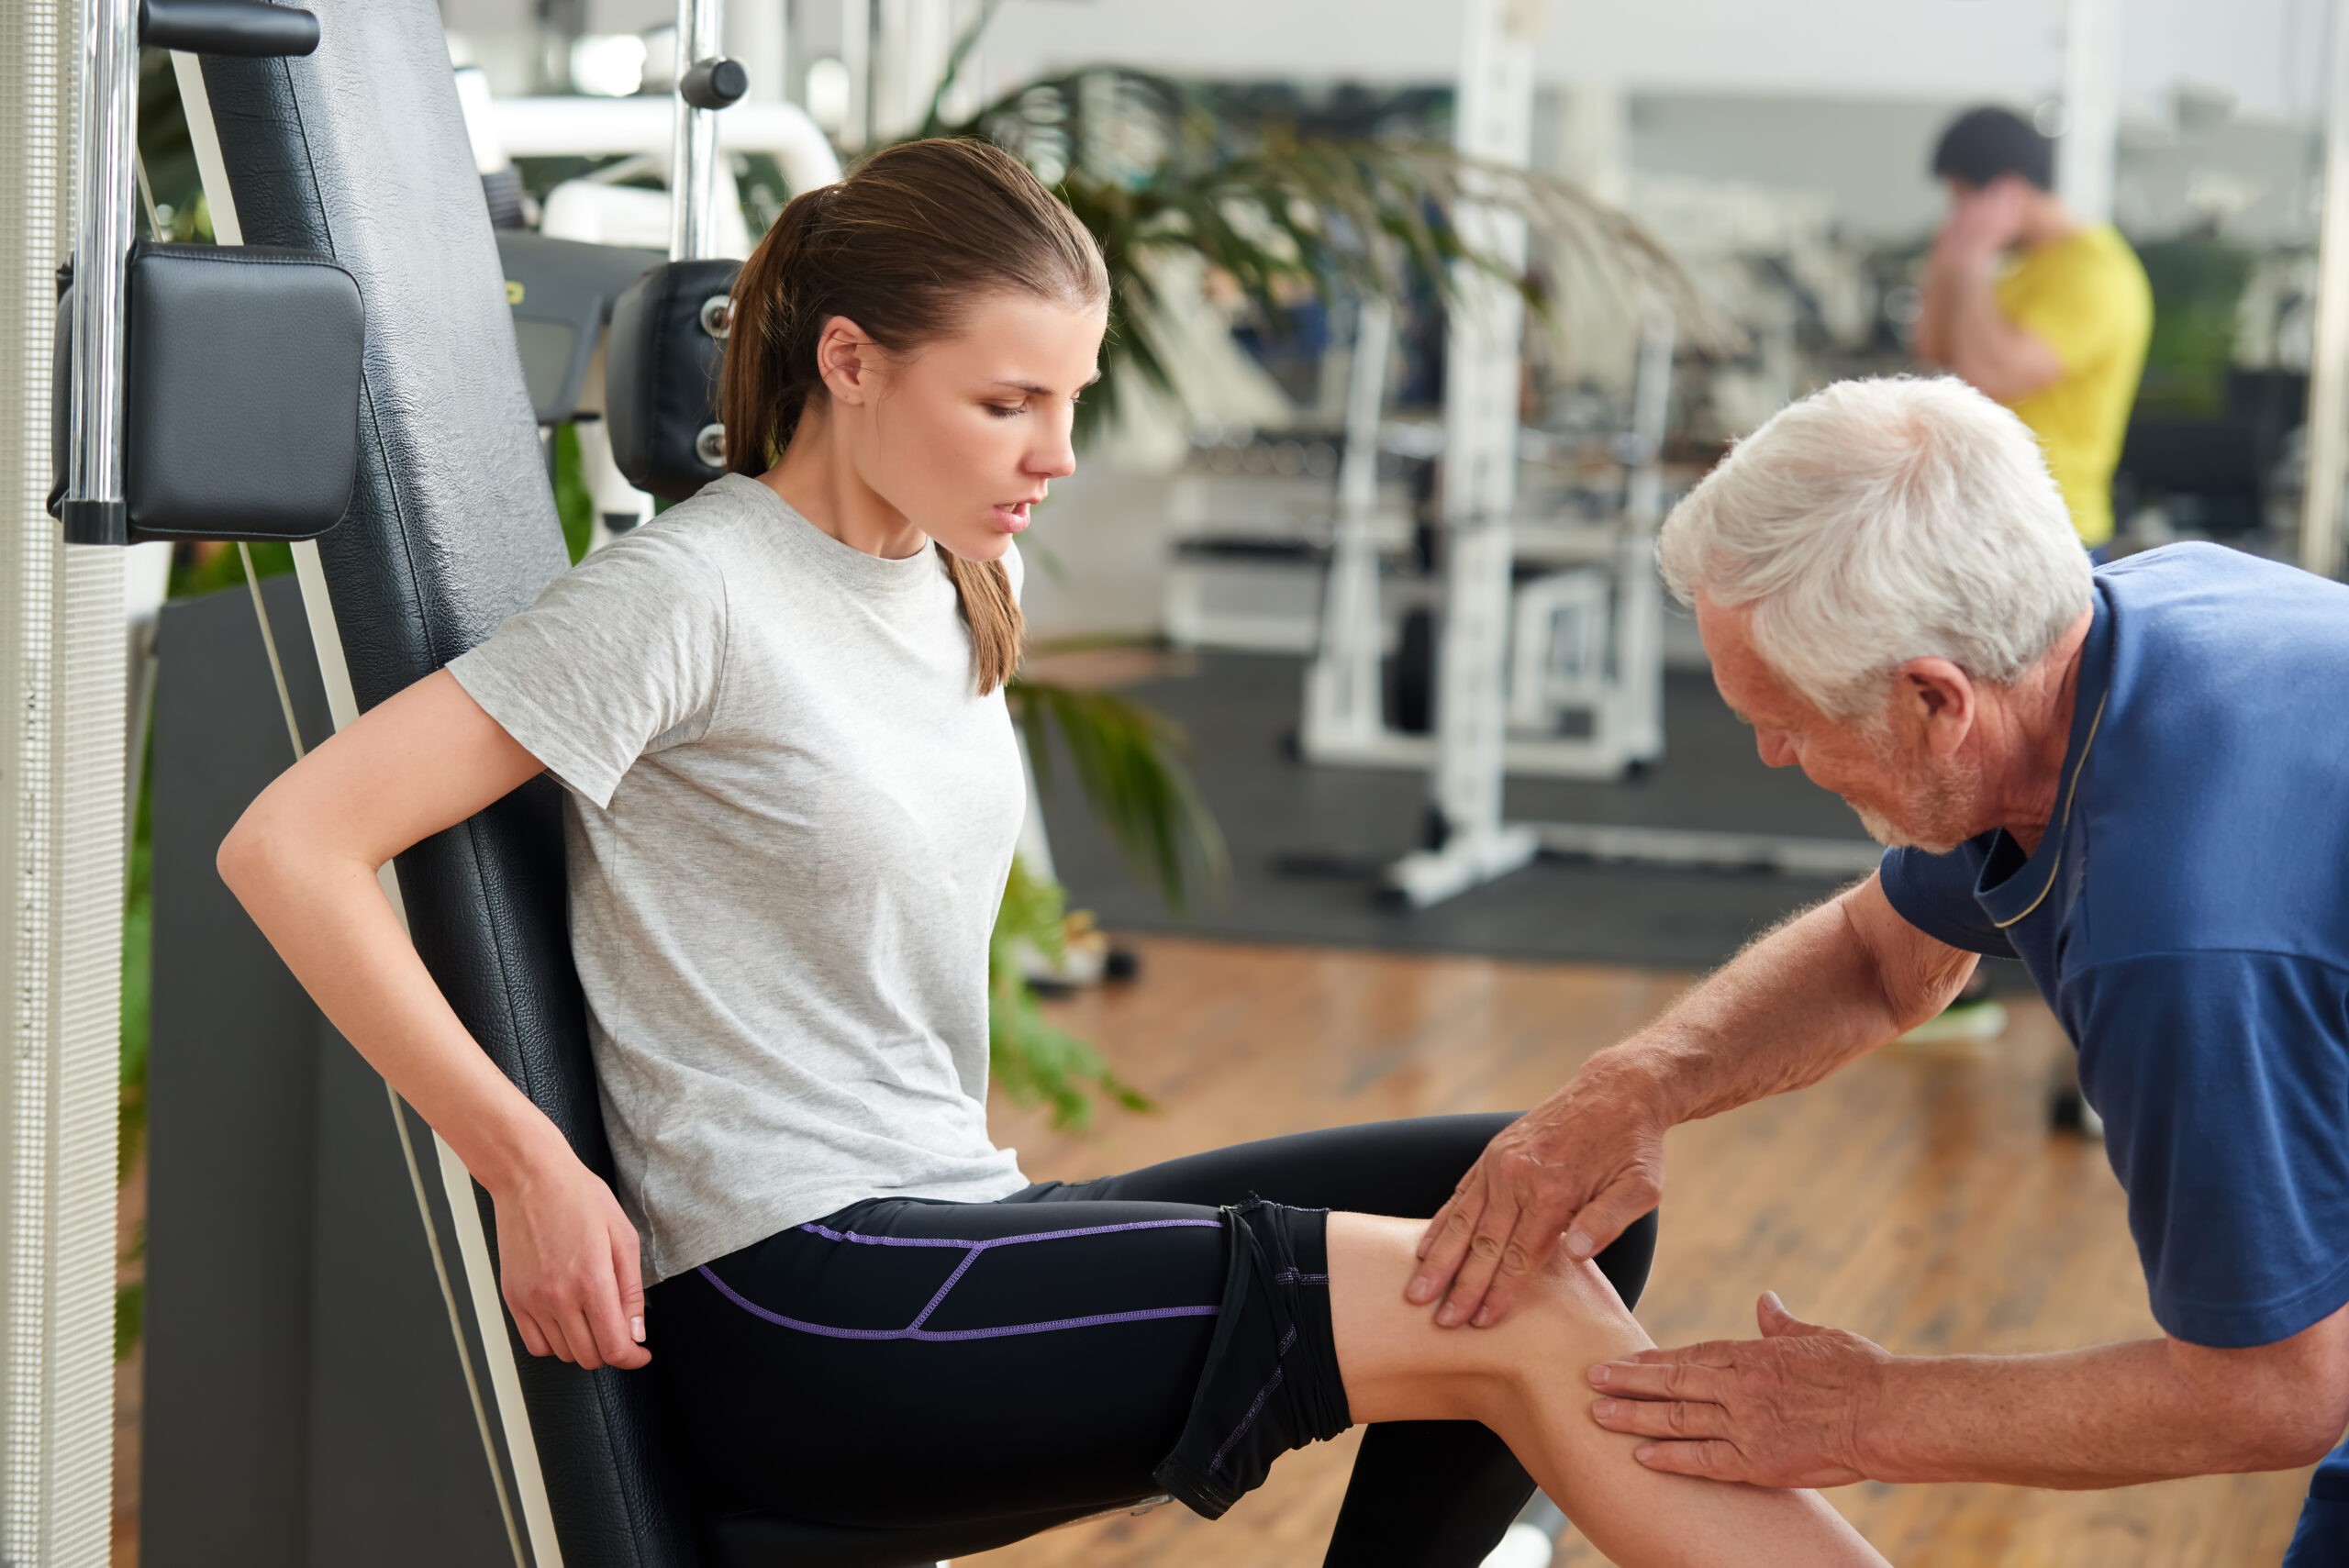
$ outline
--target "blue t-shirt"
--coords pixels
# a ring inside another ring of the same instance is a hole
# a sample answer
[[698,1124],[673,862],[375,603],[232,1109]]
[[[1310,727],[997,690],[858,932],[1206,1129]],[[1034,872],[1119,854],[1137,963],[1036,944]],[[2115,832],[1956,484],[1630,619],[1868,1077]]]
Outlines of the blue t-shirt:
[[1881,882],[1894,908],[1920,929],[1951,945],[2022,961],[2078,1051],[2082,1092],[2101,1117],[2158,1323],[2180,1340],[2229,1349],[2288,1339],[2349,1303],[2349,587],[2214,546],[2181,543],[2099,569],[2054,821],[2031,856],[2000,829],[1941,856],[1898,849],[1885,856]]

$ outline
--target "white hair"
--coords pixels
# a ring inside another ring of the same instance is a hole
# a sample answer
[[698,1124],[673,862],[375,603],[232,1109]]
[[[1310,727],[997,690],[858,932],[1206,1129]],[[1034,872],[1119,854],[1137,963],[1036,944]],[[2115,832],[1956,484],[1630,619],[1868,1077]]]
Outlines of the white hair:
[[1721,608],[1749,607],[1754,650],[1794,690],[1831,717],[1852,722],[1880,715],[1889,696],[1885,677],[1912,658],[1944,657],[1978,681],[2009,686],[2044,654],[2091,602],[2090,566],[2035,439],[2015,416],[1959,379],[1903,377],[1842,381],[1787,406],[1745,439],[1677,505],[1663,525],[1656,550],[1668,585],[1685,605],[1700,592]]

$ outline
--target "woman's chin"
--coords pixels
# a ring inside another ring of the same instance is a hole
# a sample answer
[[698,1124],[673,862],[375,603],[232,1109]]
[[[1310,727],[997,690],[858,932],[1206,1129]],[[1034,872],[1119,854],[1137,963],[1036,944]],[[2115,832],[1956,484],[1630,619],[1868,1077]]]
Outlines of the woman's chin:
[[1008,553],[1015,536],[1012,532],[996,528],[977,528],[936,531],[930,536],[940,548],[961,559],[975,562],[985,562],[1001,560]]

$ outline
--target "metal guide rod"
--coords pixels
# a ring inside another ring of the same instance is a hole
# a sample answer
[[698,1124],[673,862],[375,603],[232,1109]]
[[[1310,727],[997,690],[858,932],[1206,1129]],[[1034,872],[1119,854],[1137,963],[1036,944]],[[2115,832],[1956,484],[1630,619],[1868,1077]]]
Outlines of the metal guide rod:
[[[444,1140],[434,1133],[435,1151],[465,1274],[467,1290],[490,1379],[534,1568],[561,1568],[562,1557],[541,1471],[472,1178]],[[197,57],[175,50],[171,57],[201,182],[219,244],[242,244],[241,229]],[[335,729],[340,730],[357,717],[356,700],[316,540],[300,540],[291,546],[315,651]],[[405,931],[407,922],[393,864],[378,869],[378,880]]]
[[717,140],[716,109],[696,106],[687,93],[687,81],[694,67],[720,56],[721,0],[678,0],[676,28],[675,121],[672,155],[672,217],[671,260],[679,261],[714,255]]
[[124,544],[128,539],[123,477],[124,280],[134,220],[133,183],[138,77],[138,22],[136,0],[83,0],[79,17],[80,92],[77,95],[72,319],[72,369],[67,487],[60,513],[68,544]]

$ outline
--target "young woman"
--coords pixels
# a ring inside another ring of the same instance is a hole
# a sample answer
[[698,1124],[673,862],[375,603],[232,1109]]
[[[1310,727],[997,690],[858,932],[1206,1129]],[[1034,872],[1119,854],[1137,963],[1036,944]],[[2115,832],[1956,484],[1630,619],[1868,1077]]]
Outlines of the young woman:
[[[333,1022],[452,1146],[495,1198],[505,1297],[528,1349],[582,1365],[655,1369],[713,1511],[769,1512],[873,1530],[892,1562],[974,1551],[1163,1491],[1212,1518],[1261,1481],[1279,1452],[1372,1422],[1328,1562],[1474,1565],[1539,1482],[1618,1562],[1879,1562],[1820,1498],[1653,1473],[1590,1418],[1586,1368],[1649,1345],[1622,1303],[1644,1276],[1652,1221],[1593,1266],[1558,1264],[1498,1327],[1444,1329],[1403,1299],[1419,1230],[1508,1117],[1454,1117],[1348,1128],[1221,1150],[1087,1183],[1031,1183],[986,1134],[986,944],[1025,800],[1001,688],[1019,655],[1018,533],[1072,460],[1072,405],[1096,375],[1108,288],[1094,240],[1014,158],[978,142],[929,140],[880,152],[841,183],[797,196],[740,272],[722,393],[731,473],[569,572],[482,645],[365,716],[266,790],[220,849],[220,873]],[[616,1195],[467,1037],[377,891],[377,867],[545,770],[565,785],[572,931],[618,1180]]]

